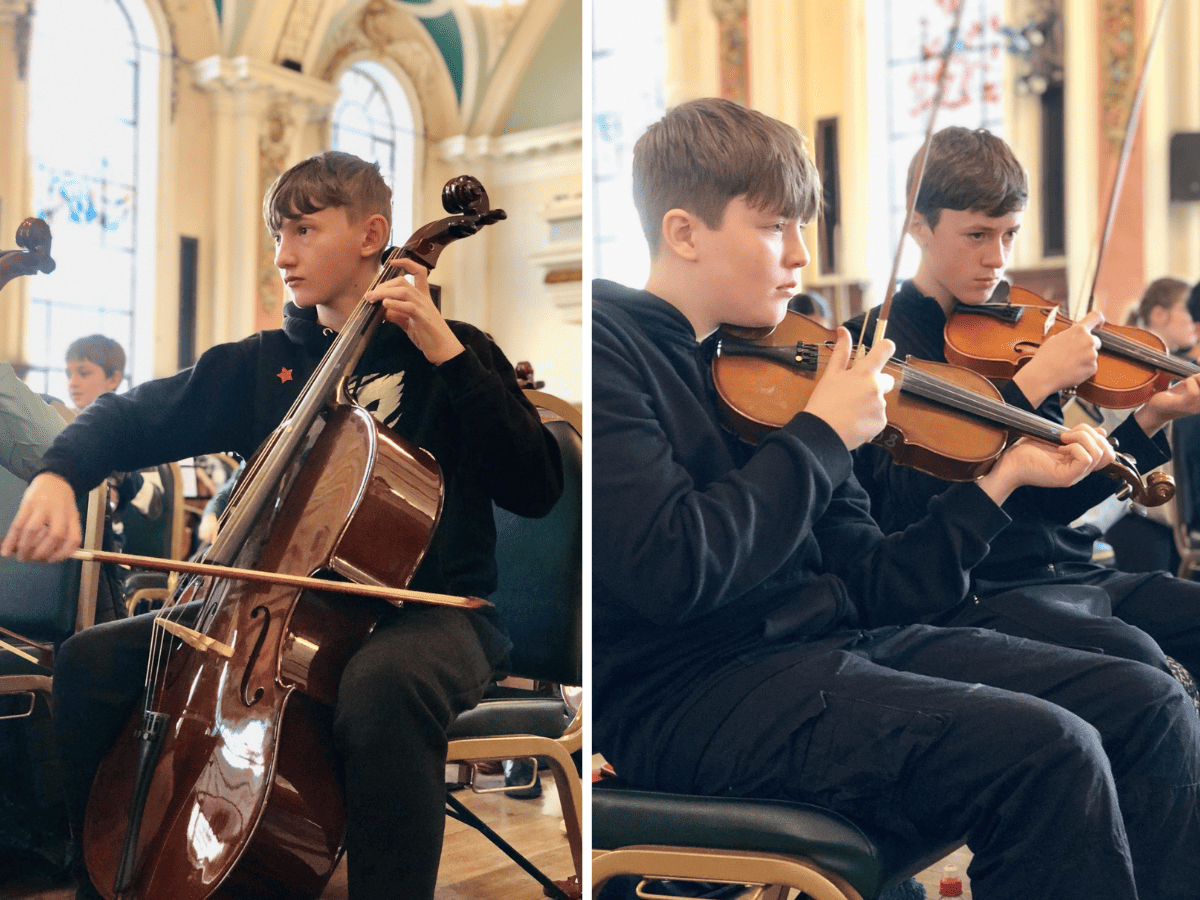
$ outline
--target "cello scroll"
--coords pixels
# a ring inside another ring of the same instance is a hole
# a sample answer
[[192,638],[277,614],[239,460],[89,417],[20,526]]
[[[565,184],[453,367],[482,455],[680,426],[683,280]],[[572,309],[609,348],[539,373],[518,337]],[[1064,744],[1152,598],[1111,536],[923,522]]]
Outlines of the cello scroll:
[[56,264],[50,255],[51,235],[49,227],[43,219],[30,217],[24,220],[18,228],[16,234],[16,244],[23,250],[0,251],[0,290],[13,278],[40,273],[49,273],[54,271]]

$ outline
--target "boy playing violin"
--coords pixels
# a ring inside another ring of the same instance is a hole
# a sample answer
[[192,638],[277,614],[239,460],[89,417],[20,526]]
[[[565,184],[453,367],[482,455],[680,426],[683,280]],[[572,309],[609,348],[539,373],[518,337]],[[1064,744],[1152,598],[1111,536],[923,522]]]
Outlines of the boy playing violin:
[[[1071,522],[1115,492],[1118,483],[1097,472],[1067,490],[1050,491],[1032,486],[1015,492],[1003,506],[1013,521],[992,540],[990,554],[972,571],[971,598],[928,621],[944,625],[983,627],[1065,646],[1094,649],[1169,670],[1168,654],[1193,673],[1200,673],[1200,584],[1177,579],[1164,572],[1128,574],[1091,562],[1097,531],[1093,526],[1072,527]],[[1027,176],[1006,143],[985,130],[951,127],[934,134],[916,203],[911,235],[922,251],[917,273],[896,292],[886,332],[901,356],[944,362],[943,331],[957,304],[976,306],[987,302],[1002,279],[1027,199]],[[1081,383],[1097,371],[1099,339],[1092,333],[1104,317],[1096,311],[1048,339],[1000,390],[1008,403],[1062,423],[1061,390]],[[856,451],[855,471],[871,497],[871,511],[884,530],[899,530],[922,517],[929,500],[947,487],[935,477],[896,465],[884,449],[865,445]],[[1200,377],[1192,376],[1155,395],[1113,430],[1119,451],[1135,458],[1140,472],[1148,472],[1170,458],[1163,427],[1168,421],[1200,410]],[[853,334],[861,328],[862,317],[847,323]],[[873,334],[877,310],[866,325]],[[917,162],[915,157],[909,171],[910,185]]]
[[[446,321],[430,299],[426,269],[405,259],[395,263],[413,278],[394,278],[369,291],[390,233],[391,192],[374,166],[347,153],[328,152],[301,162],[280,176],[264,198],[264,218],[277,246],[276,264],[290,295],[282,328],[209,349],[192,369],[96,400],[45,454],[44,471],[33,480],[0,551],[23,559],[62,560],[81,543],[74,498],[115,470],[126,471],[194,455],[233,450],[248,458],[277,426],[360,299],[382,303],[387,314],[350,379],[350,390],[376,418],[433,455],[441,467],[445,493],[442,517],[409,587],[418,590],[484,598],[495,588],[493,502],[523,516],[544,516],[562,492],[561,462],[556,444],[520,391],[510,363],[485,334],[468,324]],[[475,705],[507,653],[508,641],[493,616],[469,610],[410,605],[387,612],[343,672],[332,726],[346,799],[349,893],[352,898],[433,898],[443,833],[446,730],[458,713]],[[93,775],[128,717],[143,686],[152,615],[89,628],[65,642],[56,659],[54,704],[61,754],[68,773],[69,815],[78,836]],[[80,896],[96,896],[81,867]]]
[[853,475],[850,451],[883,429],[889,341],[855,363],[843,330],[805,410],[752,447],[724,429],[709,374],[719,326],[771,327],[781,321],[808,255],[800,231],[820,204],[817,175],[794,128],[728,101],[706,98],[674,108],[639,139],[634,152],[634,195],[653,259],[644,291],[601,280],[593,285],[593,744],[634,786],[685,793],[785,799],[817,803],[925,850],[962,839],[973,849],[972,888],[981,897],[1188,896],[1200,880],[1194,849],[1200,840],[1200,724],[1175,679],[1140,664],[981,630],[907,624],[955,607],[962,599],[969,572],[1010,519],[999,506],[1021,485],[1066,486],[1113,459],[1097,432],[1073,429],[1062,448],[1027,442],[1013,446],[979,482],[952,486],[929,504],[927,516],[904,532],[885,537],[868,514],[867,498]]

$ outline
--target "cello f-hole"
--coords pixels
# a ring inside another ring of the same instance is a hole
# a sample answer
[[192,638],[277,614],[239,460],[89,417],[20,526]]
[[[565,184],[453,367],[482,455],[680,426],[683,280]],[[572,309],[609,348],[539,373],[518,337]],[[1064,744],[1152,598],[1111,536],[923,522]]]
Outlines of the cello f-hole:
[[262,626],[246,662],[242,682],[242,699],[246,706],[253,706],[261,700],[264,694],[264,689],[260,686],[255,689],[252,698],[250,694],[250,681],[255,668],[255,663],[259,657],[270,627],[271,619],[269,610],[263,606],[258,606],[251,613],[251,619],[259,617],[260,613],[263,617]]

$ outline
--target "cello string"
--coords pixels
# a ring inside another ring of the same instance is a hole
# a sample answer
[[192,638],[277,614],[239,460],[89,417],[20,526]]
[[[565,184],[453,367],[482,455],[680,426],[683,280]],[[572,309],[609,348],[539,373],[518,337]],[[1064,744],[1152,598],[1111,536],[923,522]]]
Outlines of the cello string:
[[[160,693],[158,689],[176,648],[183,645],[161,628],[154,627],[151,636],[151,653],[145,678],[144,710],[148,713]],[[228,590],[215,583],[216,578],[201,600],[194,630],[205,635],[228,594]],[[396,265],[396,261],[403,258],[403,248],[393,246],[387,253],[379,270],[369,286],[368,293],[384,282],[407,273]],[[169,605],[159,611],[156,616],[164,616],[173,621],[181,621],[183,614],[183,606],[180,601],[189,582],[181,578]],[[350,319],[362,317],[366,307],[377,305],[366,302],[365,294],[352,311]],[[219,518],[219,529],[236,505],[231,501]]]

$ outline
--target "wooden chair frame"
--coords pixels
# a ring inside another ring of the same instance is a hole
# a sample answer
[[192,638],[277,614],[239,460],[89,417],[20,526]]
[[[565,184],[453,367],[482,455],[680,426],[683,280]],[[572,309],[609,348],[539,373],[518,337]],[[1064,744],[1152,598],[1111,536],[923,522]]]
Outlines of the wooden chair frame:
[[[581,750],[584,714],[582,705],[564,732],[556,738],[527,734],[511,734],[453,739],[449,743],[447,763],[472,767],[483,762],[536,757],[545,758],[555,781],[576,877],[583,883],[582,815],[583,804],[581,779],[571,754]],[[527,388],[523,393],[539,410],[543,421],[558,419],[565,421],[579,434],[583,434],[582,413],[572,405],[553,395]]]

